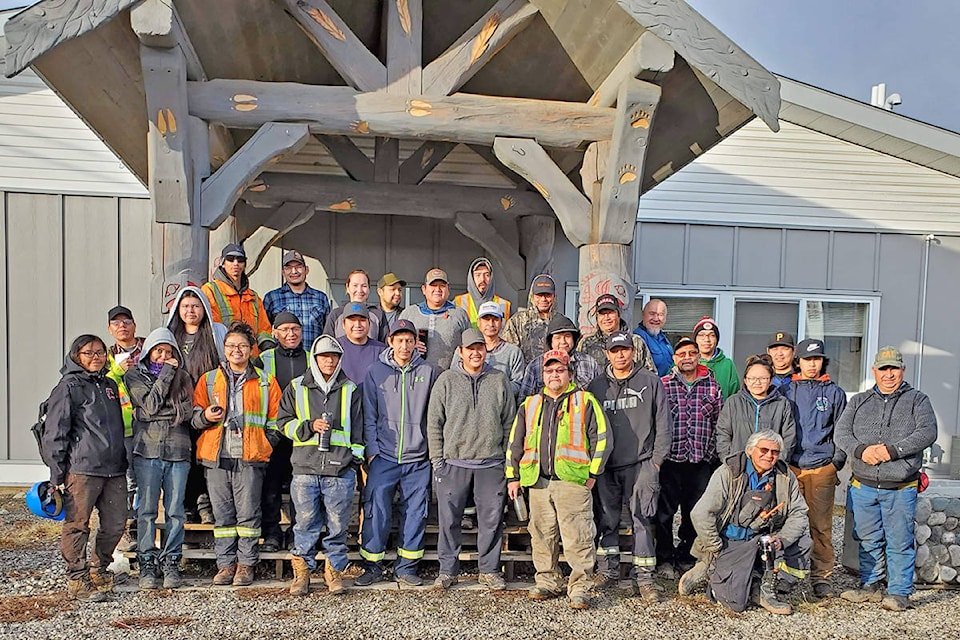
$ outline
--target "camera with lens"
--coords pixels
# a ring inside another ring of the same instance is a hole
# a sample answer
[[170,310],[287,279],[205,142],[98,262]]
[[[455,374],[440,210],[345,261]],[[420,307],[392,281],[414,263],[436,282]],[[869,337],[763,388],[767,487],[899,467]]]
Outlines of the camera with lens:
[[240,432],[242,426],[242,422],[239,416],[233,416],[226,421],[225,426],[232,431],[236,433]]

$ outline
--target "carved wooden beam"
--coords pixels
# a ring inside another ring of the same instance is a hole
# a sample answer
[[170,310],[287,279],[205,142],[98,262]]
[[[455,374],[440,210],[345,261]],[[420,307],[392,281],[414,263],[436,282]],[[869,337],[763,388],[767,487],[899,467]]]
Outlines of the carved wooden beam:
[[525,261],[525,276],[524,285],[518,290],[526,290],[536,275],[550,271],[553,261],[553,254],[555,243],[556,220],[551,218],[536,216],[526,216],[518,219],[518,228],[520,252]]
[[457,212],[455,220],[455,226],[462,234],[475,242],[483,248],[489,257],[495,261],[499,269],[498,273],[503,274],[508,284],[515,290],[523,289],[525,284],[525,265],[523,259],[512,245],[504,239],[498,231],[482,213],[464,212]]
[[377,91],[386,87],[387,75],[386,68],[351,30],[346,24],[324,0],[277,0],[319,49],[334,68],[349,84],[361,91]]
[[419,184],[458,144],[453,142],[446,142],[428,141],[423,144],[400,165],[399,176],[401,184]]
[[286,201],[314,202],[318,210],[336,213],[353,213],[379,215],[397,215],[423,217],[438,219],[453,219],[457,211],[465,209],[481,212],[494,219],[533,215],[554,217],[549,205],[537,193],[514,190],[432,184],[410,185],[378,183],[360,183],[346,178],[282,173],[265,173],[243,194],[243,199],[254,206],[271,207]]
[[131,26],[142,44],[156,48],[180,48],[186,61],[188,80],[205,81],[207,77],[197,54],[185,30],[176,7],[171,0],[147,0],[130,11]]
[[560,222],[565,234],[572,244],[577,247],[584,245],[589,241],[591,233],[591,206],[589,201],[570,181],[563,172],[536,141],[524,138],[504,138],[498,137],[493,146],[494,153],[509,168],[525,178],[547,200]]
[[7,46],[5,57],[5,76],[11,77],[19,73],[48,51],[62,43],[78,37],[113,19],[124,10],[143,0],[44,0],[15,15],[3,25]]
[[314,133],[429,139],[491,145],[497,136],[534,138],[544,146],[563,148],[578,147],[592,141],[612,138],[614,110],[579,103],[461,94],[446,97],[432,96],[398,96],[383,92],[359,93],[348,87],[314,86],[291,83],[275,83],[240,80],[213,80],[203,83],[187,83],[191,114],[232,127],[251,128],[273,121],[305,121]]
[[365,181],[370,182],[374,180],[374,164],[347,136],[333,135],[317,135],[317,139],[351,178],[358,181]]
[[622,58],[594,93],[587,103],[596,106],[611,106],[615,103],[620,88],[625,81],[635,78],[654,82],[663,74],[670,71],[674,65],[675,54],[672,48],[650,32],[644,32]]
[[772,131],[779,131],[780,84],[776,77],[768,71],[686,3],[681,0],[617,0],[620,7],[642,26],[657,36],[670,46],[693,67],[697,69],[763,120]]
[[480,145],[472,144],[468,147],[476,153],[488,163],[495,168],[518,187],[526,187],[531,186],[524,178],[508,168],[502,163],[493,151],[492,147]]
[[654,115],[661,96],[660,86],[636,79],[629,79],[622,84],[617,100],[617,118],[600,192],[599,208],[595,216],[591,242],[629,244],[633,241],[644,166]]
[[418,95],[422,93],[422,27],[423,19],[422,0],[386,0],[387,38],[387,92],[408,95]]
[[374,162],[374,180],[378,182],[391,183],[395,184],[399,182],[399,139],[395,138],[377,137],[375,141]]
[[278,243],[286,234],[309,221],[315,213],[313,203],[289,202],[281,204],[276,210],[262,225],[243,241],[244,250],[249,255],[255,256],[252,265],[247,271],[247,275],[254,273],[259,267],[270,249]]
[[202,208],[202,225],[211,229],[218,227],[230,213],[235,203],[251,180],[270,164],[276,163],[284,154],[297,151],[305,145],[309,138],[309,133],[305,124],[266,123],[262,126],[227,162],[203,183],[201,196]]
[[500,0],[453,44],[423,70],[423,93],[448,95],[456,91],[466,83],[515,36],[528,26],[540,11],[527,0]]

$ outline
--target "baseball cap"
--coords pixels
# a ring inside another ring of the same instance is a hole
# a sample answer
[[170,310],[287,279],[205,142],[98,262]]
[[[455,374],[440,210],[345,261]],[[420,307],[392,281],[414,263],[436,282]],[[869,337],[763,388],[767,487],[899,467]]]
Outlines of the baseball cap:
[[114,307],[108,311],[108,322],[121,315],[125,315],[132,319],[134,318],[133,314],[130,309],[124,306],[119,305]]
[[342,355],[343,351],[341,346],[335,338],[327,334],[325,334],[320,336],[315,340],[310,353],[314,355],[334,353]]
[[531,287],[531,289],[534,295],[539,294],[555,294],[555,283],[552,277],[547,274],[540,274],[534,278]]
[[697,347],[696,343],[694,339],[688,336],[682,336],[678,338],[674,345],[674,351],[676,351],[683,347],[688,346],[692,346]]
[[283,324],[292,323],[302,327],[300,319],[293,313],[287,311],[283,311],[278,313],[273,322],[273,328],[276,328]]
[[891,345],[880,347],[876,355],[873,366],[874,368],[889,367],[904,368],[902,353]]
[[564,365],[569,366],[570,359],[568,354],[560,350],[550,350],[543,354],[543,366],[545,366],[552,361],[557,361]]
[[406,281],[401,279],[393,273],[390,272],[383,275],[379,280],[377,284],[377,288],[381,288],[392,285],[396,283],[400,283],[404,288],[407,284]]
[[460,347],[468,347],[478,343],[485,343],[485,339],[479,330],[474,328],[468,328],[462,332]]
[[481,304],[478,309],[478,318],[488,316],[495,316],[502,319],[504,315],[502,308],[497,302],[489,301]]
[[617,331],[610,334],[607,338],[605,346],[607,351],[611,351],[615,348],[621,347],[628,348],[633,348],[634,346],[633,340],[631,335],[622,331]]
[[289,262],[299,262],[305,265],[305,261],[303,255],[299,252],[295,250],[288,250],[283,254],[282,261],[282,266],[286,266]]
[[411,321],[404,319],[398,319],[391,327],[388,336],[389,338],[401,332],[407,332],[411,333],[415,336],[418,336],[416,326]]
[[433,268],[428,270],[425,276],[424,281],[425,284],[429,284],[435,281],[439,280],[445,283],[449,282],[447,275],[442,269],[438,268]]
[[784,346],[795,349],[796,343],[792,334],[783,331],[779,331],[773,334],[772,334],[768,342],[767,349],[776,346]]
[[608,310],[613,310],[620,313],[621,309],[619,301],[613,294],[603,294],[596,299],[596,311],[598,312]]
[[365,318],[369,318],[369,310],[365,302],[350,302],[345,307],[341,317],[345,318],[353,316],[359,316]]
[[245,260],[247,257],[242,246],[238,244],[232,243],[227,245],[222,249],[221,258],[234,257],[239,257]]
[[701,331],[712,331],[719,341],[719,330],[714,319],[708,316],[703,316],[700,321],[698,321],[693,330],[693,334],[694,340]]
[[821,357],[825,357],[824,343],[820,340],[811,338],[803,339],[797,346],[795,355],[799,358]]

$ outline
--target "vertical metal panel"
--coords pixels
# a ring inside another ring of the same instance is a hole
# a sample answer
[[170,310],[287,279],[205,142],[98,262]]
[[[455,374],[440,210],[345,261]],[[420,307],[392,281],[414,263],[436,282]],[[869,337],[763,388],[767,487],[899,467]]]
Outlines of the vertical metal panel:
[[375,282],[378,276],[372,274],[383,274],[387,246],[385,226],[386,216],[368,215],[337,215],[334,233],[335,239],[335,263],[336,273],[333,277],[338,280],[345,280],[348,273],[355,269],[362,268],[371,274],[371,279]]
[[153,284],[151,260],[152,228],[152,220],[149,200],[121,198],[119,202],[119,302],[129,308],[142,323],[139,327],[141,333],[145,335],[150,316],[150,288]]
[[7,258],[9,254],[6,221],[6,194],[0,191],[0,245],[3,249],[0,259],[0,460],[5,460],[9,458],[9,444],[11,437],[10,421],[8,399],[8,387],[12,372],[7,354],[9,347],[7,319],[9,311],[7,304]]
[[[466,291],[467,272],[472,261],[485,253],[482,248],[457,230],[452,221],[445,220],[439,223],[440,239],[438,246],[438,265],[446,271],[450,280],[451,298],[455,295]],[[502,276],[499,280],[499,287],[504,290],[505,295],[512,300],[514,296]]]
[[834,289],[870,291],[874,287],[875,256],[875,239],[873,234],[841,232],[835,232],[834,243],[832,283]]
[[[734,229],[729,227],[700,225],[691,227],[688,247],[689,255],[689,263],[687,284],[696,285],[706,284],[713,285],[729,285],[730,276],[734,259],[733,250]],[[741,237],[741,252],[744,244]]]
[[26,429],[35,422],[37,407],[57,382],[65,350],[63,342],[63,250],[62,221],[59,196],[27,194],[7,194],[7,265],[15,265],[16,276],[9,279],[7,292],[8,306],[8,354],[14,374],[9,378],[10,418],[11,431],[25,435],[12,438],[8,453],[10,459],[19,460],[39,459],[36,447]]
[[[275,246],[269,249],[261,262],[259,267],[249,278],[251,288],[258,293],[262,300],[267,292],[281,286],[283,284],[281,263],[283,250],[279,247]],[[250,261],[255,260],[255,256],[249,256]]]
[[684,242],[685,229],[683,224],[672,224],[645,222],[635,238],[634,245],[634,261],[636,265],[635,278],[638,282],[653,284],[683,284]]
[[[387,270],[394,272],[397,276],[411,283],[421,283],[427,270],[433,266],[433,253],[430,243],[433,237],[436,220],[404,218],[393,219],[386,251],[387,260],[386,264]],[[414,296],[417,301],[421,298]]]
[[[922,238],[915,236],[884,234],[881,238],[881,256],[891,256],[891,259],[880,260],[880,290],[884,293],[880,307],[879,345],[889,344],[902,345],[913,342],[917,335],[917,311],[919,303],[919,286],[921,274],[923,243]],[[916,360],[915,353],[905,353],[907,371],[915,370]]]
[[[63,200],[64,230],[64,341],[66,345],[78,335],[88,333],[99,335],[108,345],[112,342],[107,330],[106,312],[119,301],[118,210],[116,200],[112,198],[81,196],[65,196]],[[143,326],[138,326],[138,335],[145,335],[150,330],[148,316],[140,316]]]
[[780,287],[781,255],[781,229],[747,228],[741,228],[739,232],[738,253],[736,260],[737,286]]
[[827,289],[827,272],[829,257],[829,233],[824,231],[790,230],[787,235],[787,240],[785,254],[786,268],[785,273],[786,277],[784,285],[787,288],[812,289]]

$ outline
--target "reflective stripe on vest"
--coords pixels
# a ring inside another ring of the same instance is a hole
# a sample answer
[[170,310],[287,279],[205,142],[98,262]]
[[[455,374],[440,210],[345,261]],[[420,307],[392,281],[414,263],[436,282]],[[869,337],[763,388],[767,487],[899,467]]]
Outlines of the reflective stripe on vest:
[[[233,319],[233,311],[221,290],[219,281],[211,280],[209,284],[211,285],[217,305],[221,311],[221,323],[229,327]],[[252,328],[259,336],[259,308],[254,297],[253,312],[253,319]],[[237,294],[240,298],[238,305],[239,310],[242,317],[242,293],[237,290]]]
[[578,391],[567,397],[567,413],[574,417],[569,422],[568,439],[566,443],[561,443],[559,433],[556,448],[556,458],[565,459],[577,464],[590,465],[590,458],[584,437],[583,406],[584,398],[582,392]]
[[[267,428],[269,405],[269,384],[270,376],[264,371],[260,369],[254,368],[259,378],[260,396],[260,411],[256,412],[247,412],[241,408],[243,414],[245,427]],[[205,374],[207,386],[207,392],[208,402],[213,400],[216,374],[225,375],[219,368]],[[227,385],[227,393],[230,394],[229,383]]]
[[[263,365],[263,370],[271,376],[276,377],[276,349],[270,349],[259,354]],[[307,368],[308,366],[309,369],[310,355],[309,351],[305,351]]]
[[[476,327],[478,320],[478,310],[472,297],[468,292],[455,297],[454,304],[466,312],[471,323]],[[510,302],[495,295],[491,300],[498,304],[504,317],[504,322],[509,319],[510,313]]]
[[[554,474],[562,480],[584,484],[591,473],[592,464],[585,436],[584,406],[587,396],[585,391],[577,390],[566,398],[565,407],[558,419],[554,464]],[[524,452],[519,465],[522,486],[532,486],[539,479],[541,458],[540,447],[543,406],[543,396],[539,394],[526,399],[524,406],[524,414],[527,432],[524,444]],[[598,454],[603,450],[605,442],[605,434],[599,433],[601,416],[597,416],[599,441],[596,446]]]
[[[353,394],[356,389],[356,385],[349,381],[340,388],[340,429],[331,429],[330,445],[350,448],[355,457],[362,458],[364,450],[363,444],[352,444],[352,419],[350,409]],[[305,421],[309,422],[311,418],[309,399],[309,389],[302,383],[302,376],[291,381],[295,396],[297,420],[287,424],[285,430],[287,437],[293,440],[294,446],[319,445],[319,434],[314,433],[308,441],[302,441],[294,437],[298,423]]]

